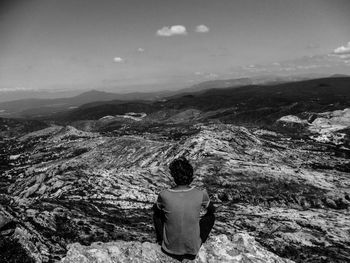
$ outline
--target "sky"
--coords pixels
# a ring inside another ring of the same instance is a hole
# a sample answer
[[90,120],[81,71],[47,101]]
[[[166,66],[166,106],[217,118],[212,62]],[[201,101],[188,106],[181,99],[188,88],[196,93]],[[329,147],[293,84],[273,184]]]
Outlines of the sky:
[[263,75],[286,75],[311,73],[340,74],[350,74],[350,0],[171,0],[1,0],[0,8],[0,93],[22,90],[100,89],[113,88],[115,92],[144,91],[163,89],[182,88],[205,80],[235,78]]

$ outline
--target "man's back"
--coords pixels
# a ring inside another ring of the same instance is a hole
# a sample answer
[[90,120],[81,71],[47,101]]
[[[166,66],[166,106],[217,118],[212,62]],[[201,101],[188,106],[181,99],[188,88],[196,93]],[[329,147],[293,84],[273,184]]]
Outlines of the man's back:
[[195,255],[197,254],[202,242],[200,236],[200,227],[199,223],[200,217],[200,211],[202,206],[206,207],[209,203],[209,197],[206,191],[202,191],[193,187],[192,188],[180,189],[170,189],[164,190],[158,195],[157,205],[159,209],[164,210],[165,218],[163,233],[163,241],[162,246],[164,250],[175,255],[190,254]]

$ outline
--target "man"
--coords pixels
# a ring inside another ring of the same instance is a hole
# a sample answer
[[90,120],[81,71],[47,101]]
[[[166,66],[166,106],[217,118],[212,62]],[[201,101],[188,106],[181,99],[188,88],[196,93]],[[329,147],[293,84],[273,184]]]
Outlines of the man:
[[[157,242],[162,246],[162,251],[166,254],[180,261],[185,259],[194,260],[202,243],[205,242],[214,224],[215,218],[214,214],[215,209],[209,198],[207,192],[190,186],[193,180],[193,167],[184,157],[180,157],[172,162],[169,167],[172,176],[175,182],[176,186],[170,189],[163,190],[158,196],[156,204],[154,206],[154,216],[153,216],[157,238]],[[201,208],[205,208],[207,212],[204,216],[200,217]]]

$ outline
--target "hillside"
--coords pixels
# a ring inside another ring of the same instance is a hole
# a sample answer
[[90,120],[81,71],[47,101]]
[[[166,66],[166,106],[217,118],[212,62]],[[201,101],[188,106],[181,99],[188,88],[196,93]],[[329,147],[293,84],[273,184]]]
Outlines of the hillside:
[[[229,79],[224,79],[212,80],[206,81],[199,83],[187,88],[181,89],[172,97],[179,97],[182,93],[189,94],[196,92],[204,92],[211,89],[215,89],[230,88],[246,86],[253,85],[274,85],[284,83],[289,83],[311,79],[322,78],[327,77],[322,74],[310,74],[302,75],[304,74],[298,75],[283,76],[269,75],[265,75],[247,78]],[[336,75],[331,77],[337,77]],[[344,75],[340,77],[345,77]]]
[[[197,95],[212,89],[218,89],[233,88],[256,85],[263,86],[274,85],[282,83],[291,83],[311,78],[310,75],[294,75],[282,77],[276,76],[260,76],[251,78],[229,79],[205,81],[183,89],[165,90],[150,92],[115,93],[98,90],[91,90],[72,97],[50,98],[41,98],[41,94],[36,94],[36,98],[22,99],[0,102],[0,116],[9,117],[16,117],[35,118],[68,111],[76,108],[84,104],[102,105],[108,100],[108,104],[117,104],[129,102],[166,100],[183,97],[182,96],[196,93]],[[342,77],[347,77],[334,75],[333,78]]]
[[209,90],[201,94],[194,94],[168,100],[164,103],[164,107],[171,109],[193,108],[205,111],[212,111],[227,108],[231,108],[232,112],[219,117],[226,121],[254,121],[271,122],[284,115],[292,114],[296,114],[307,111],[320,112],[329,110],[342,109],[350,106],[350,77],[342,78],[327,78],[274,85],[260,86],[248,86],[236,88],[216,89]]
[[60,114],[56,114],[44,117],[47,119],[69,122],[79,120],[95,120],[107,115],[124,114],[128,112],[143,112],[147,113],[166,112],[176,112],[191,109],[199,110],[203,113],[201,117],[206,120],[217,119],[227,123],[255,123],[261,125],[265,124],[270,125],[283,116],[292,114],[296,115],[306,112],[321,112],[333,110],[343,109],[350,106],[350,77],[333,77],[320,79],[270,85],[255,85],[215,89],[179,96],[172,97],[163,100],[152,102],[124,102],[116,101],[98,102],[80,106],[79,108]]
[[151,100],[157,99],[161,96],[171,94],[170,92],[165,91],[149,93],[137,92],[121,94],[114,93],[95,90],[92,90],[73,97],[49,99],[24,99],[5,102],[0,102],[0,116],[33,118],[34,117],[39,117],[66,111],[76,108],[84,104],[96,103],[97,104],[102,104],[106,101],[113,101],[113,104],[125,103],[126,101]]
[[68,110],[71,108],[77,107],[83,104],[95,101],[100,101],[115,100],[120,96],[117,94],[104,92],[100,91],[92,90],[76,96],[68,98],[46,99],[24,99],[5,102],[0,103],[0,108],[3,112],[2,111],[2,115],[11,116],[24,117],[29,116],[33,117]]
[[[265,249],[285,258],[300,262],[319,262],[320,256],[326,262],[345,262],[350,255],[349,246],[350,238],[348,232],[350,219],[349,210],[350,199],[349,178],[349,160],[337,154],[331,145],[295,140],[274,132],[223,124],[197,124],[191,134],[184,134],[176,139],[172,139],[173,127],[159,126],[150,133],[146,130],[132,135],[104,136],[98,133],[85,132],[72,127],[55,126],[25,135],[14,141],[6,153],[11,161],[7,167],[2,167],[0,190],[2,210],[0,214],[7,227],[0,231],[6,242],[1,244],[0,259],[6,260],[12,257],[16,249],[16,256],[29,261],[46,262],[62,258],[66,253],[68,244],[76,242],[86,245],[99,241],[106,242],[117,240],[147,242],[154,242],[154,237],[151,216],[151,206],[160,190],[171,185],[166,165],[175,157],[183,154],[193,163],[196,173],[195,186],[207,189],[217,208],[217,220],[212,237],[223,234],[233,238],[236,232],[243,232],[253,237]],[[7,251],[3,244],[13,244]]]
[[47,123],[36,120],[30,120],[16,119],[4,118],[0,118],[0,140],[6,137],[11,137],[21,135],[38,130],[48,127]]

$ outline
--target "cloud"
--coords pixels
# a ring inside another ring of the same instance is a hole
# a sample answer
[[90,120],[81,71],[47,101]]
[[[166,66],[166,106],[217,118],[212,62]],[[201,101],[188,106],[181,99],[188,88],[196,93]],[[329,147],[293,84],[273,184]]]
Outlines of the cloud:
[[28,88],[20,86],[16,86],[18,87],[3,87],[5,88],[0,87],[0,92],[9,92],[24,91],[37,91],[37,89],[35,88]]
[[196,26],[196,27],[195,31],[199,33],[205,33],[209,32],[210,29],[207,26],[202,24],[203,25],[200,25]]
[[143,48],[138,48],[137,51],[142,53],[143,52],[146,50]]
[[342,46],[337,48],[333,51],[334,54],[339,55],[343,55],[350,54],[350,42],[348,42],[346,46]]
[[164,27],[162,28],[157,31],[157,35],[160,36],[168,37],[176,35],[187,35],[187,31],[185,26],[181,25],[174,25],[170,27]]
[[122,58],[120,57],[119,57],[115,57],[114,56],[113,61],[117,63],[122,63],[126,61]]

